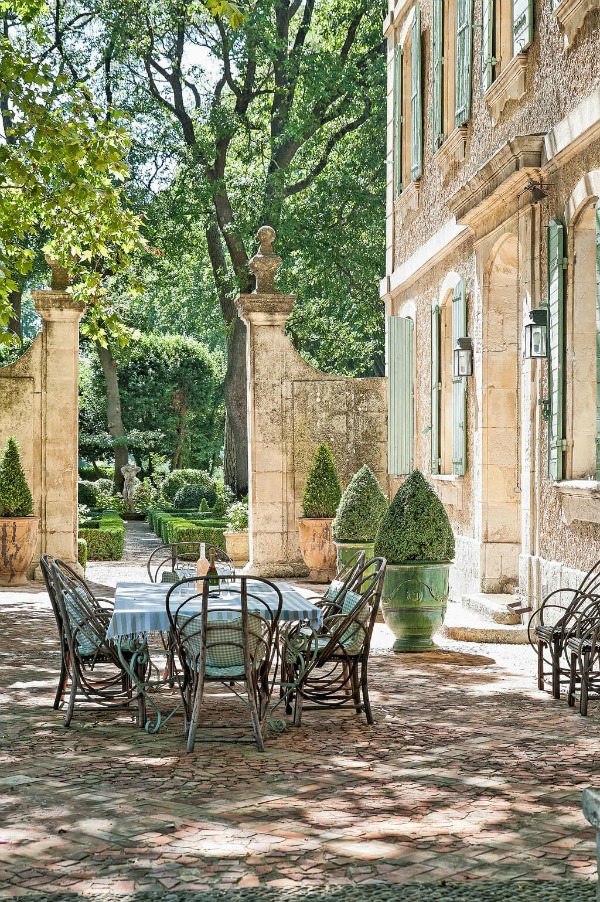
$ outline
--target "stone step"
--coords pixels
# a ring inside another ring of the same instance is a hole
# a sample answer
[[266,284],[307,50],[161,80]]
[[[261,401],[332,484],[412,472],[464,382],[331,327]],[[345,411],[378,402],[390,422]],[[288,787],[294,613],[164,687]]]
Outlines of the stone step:
[[486,617],[478,612],[459,603],[449,601],[444,622],[438,634],[455,640],[469,642],[503,644],[525,644],[529,641],[526,626],[522,624],[511,624],[499,623]]
[[509,603],[514,603],[519,600],[515,595],[503,594],[474,593],[462,596],[462,606],[475,612],[496,623],[511,625],[517,625],[521,624],[521,617],[508,607]]

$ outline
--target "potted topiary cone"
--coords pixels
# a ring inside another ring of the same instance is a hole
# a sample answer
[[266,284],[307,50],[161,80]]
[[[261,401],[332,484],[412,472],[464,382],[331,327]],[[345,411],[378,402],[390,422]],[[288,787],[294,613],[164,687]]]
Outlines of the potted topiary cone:
[[374,472],[365,464],[352,478],[342,495],[332,527],[334,541],[337,552],[337,566],[339,571],[357,551],[364,550],[367,561],[374,556],[374,542],[378,527],[387,509],[387,501]]
[[433,647],[432,635],[442,625],[447,603],[449,570],[454,554],[454,536],[445,508],[433,489],[419,470],[413,470],[398,491],[380,524],[375,541],[375,555],[386,557],[387,565],[381,602],[385,621],[396,637],[393,649],[398,652],[422,651]]
[[335,561],[336,553],[332,538],[331,524],[341,497],[341,489],[334,462],[329,448],[324,444],[319,444],[306,482],[302,505],[303,516],[298,520],[300,537],[300,546],[304,560],[310,571],[309,578],[315,582],[328,582],[335,571]]
[[14,438],[9,437],[0,464],[0,585],[7,586],[23,585],[27,582],[26,573],[32,562],[36,546],[38,526],[38,518],[33,516],[33,500],[21,464],[18,445]]

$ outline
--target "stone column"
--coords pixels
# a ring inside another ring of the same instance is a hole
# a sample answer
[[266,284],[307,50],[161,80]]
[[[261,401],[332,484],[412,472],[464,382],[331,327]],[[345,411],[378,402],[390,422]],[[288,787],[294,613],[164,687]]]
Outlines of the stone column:
[[49,261],[52,271],[52,289],[32,292],[36,309],[43,321],[42,344],[41,401],[41,551],[60,558],[72,564],[77,562],[78,409],[78,376],[79,322],[85,310],[83,303],[76,303],[66,290],[68,283],[65,270]]
[[240,295],[236,302],[240,316],[247,326],[248,424],[249,458],[249,528],[250,560],[245,572],[267,577],[304,575],[309,571],[298,557],[297,544],[289,541],[290,518],[293,507],[293,491],[290,487],[287,447],[292,443],[288,432],[293,427],[283,389],[290,344],[284,333],[285,325],[295,303],[295,295],[278,294],[274,286],[275,275],[283,260],[273,253],[274,230],[266,226],[259,230],[260,249],[249,265],[256,276],[257,286],[253,293]]

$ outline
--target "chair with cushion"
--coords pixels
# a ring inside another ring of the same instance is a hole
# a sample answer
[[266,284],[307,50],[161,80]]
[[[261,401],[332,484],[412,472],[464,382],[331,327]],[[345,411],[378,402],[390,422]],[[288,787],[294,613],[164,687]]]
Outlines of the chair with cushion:
[[319,607],[323,609],[324,613],[335,613],[340,611],[344,595],[350,585],[354,579],[356,574],[363,568],[365,560],[365,554],[364,549],[356,552],[336,574],[335,578],[331,582],[323,595],[307,596],[307,599]]
[[106,634],[112,613],[100,604],[83,580],[66,564],[58,559],[45,558],[43,567],[53,587],[52,602],[56,609],[63,650],[63,681],[55,701],[56,708],[68,691],[69,695],[64,722],[69,727],[77,700],[111,708],[128,708],[137,700],[138,721],[143,725],[145,720],[143,697],[132,683],[132,674],[142,683],[146,678],[148,658],[143,641],[134,638],[120,641],[120,654],[116,645],[106,641]]
[[320,708],[336,708],[351,704],[357,713],[364,711],[368,723],[373,724],[373,720],[368,691],[368,662],[371,638],[379,607],[386,565],[385,558],[376,558],[365,563],[357,573],[344,595],[340,612],[326,614],[322,628],[316,632],[300,625],[287,633],[283,652],[287,685],[295,685],[294,725],[300,726],[303,709]]
[[588,712],[588,701],[590,693],[599,696],[600,692],[600,595],[595,600],[581,609],[576,618],[575,628],[567,638],[564,653],[569,669],[570,678],[567,698],[569,706],[574,706],[577,688],[580,694],[579,705],[580,714],[585,717]]
[[550,678],[553,698],[560,699],[560,684],[569,684],[571,679],[571,669],[569,664],[562,662],[568,639],[576,636],[578,615],[584,609],[595,602],[600,593],[600,560],[589,571],[576,589],[566,588],[559,588],[548,594],[540,606],[531,616],[528,626],[529,643],[536,652],[538,664],[538,688],[543,691],[546,680]]
[[[204,576],[202,592],[186,597],[185,587],[196,582],[194,578],[185,579],[172,586],[167,593],[167,611],[171,627],[171,633],[181,666],[180,686],[185,713],[188,751],[193,751],[199,726],[206,683],[221,684],[245,704],[250,713],[254,740],[259,751],[264,751],[264,733],[269,704],[272,694],[278,649],[278,626],[283,597],[277,586],[267,580],[252,577],[250,586],[248,577],[242,577],[236,585],[227,584],[227,577],[219,577],[223,596],[219,595]],[[222,741],[252,741],[245,739],[223,739]],[[246,688],[242,693],[240,683]]]
[[232,559],[221,549],[209,544],[196,541],[190,541],[162,545],[155,549],[150,556],[147,565],[147,571],[151,582],[174,583],[184,578],[194,576],[196,563],[200,556],[201,544],[205,544],[205,552],[208,560],[211,549],[215,554],[215,560],[224,575],[235,576],[235,569]]

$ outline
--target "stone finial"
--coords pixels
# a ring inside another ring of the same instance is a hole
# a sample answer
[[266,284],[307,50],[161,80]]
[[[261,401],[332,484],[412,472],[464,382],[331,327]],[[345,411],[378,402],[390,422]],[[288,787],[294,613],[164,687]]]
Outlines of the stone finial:
[[275,293],[274,282],[275,276],[282,263],[282,258],[273,252],[273,246],[276,236],[275,230],[269,226],[263,226],[258,230],[257,237],[260,243],[259,250],[249,262],[249,267],[254,273],[256,277],[256,286],[255,293]]
[[47,255],[46,254],[45,259],[51,270],[52,275],[51,280],[51,289],[57,291],[65,291],[70,283],[68,272],[64,267]]

